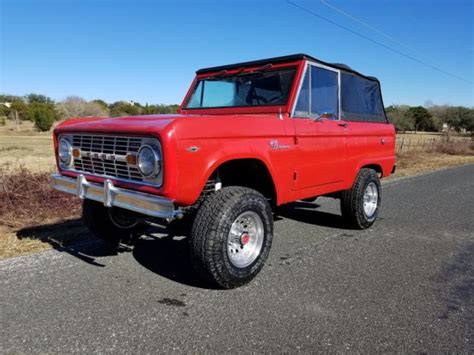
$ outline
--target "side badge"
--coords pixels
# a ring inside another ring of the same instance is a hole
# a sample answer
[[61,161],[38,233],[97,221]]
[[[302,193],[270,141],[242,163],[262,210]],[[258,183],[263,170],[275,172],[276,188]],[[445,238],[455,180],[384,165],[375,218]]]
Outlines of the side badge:
[[200,148],[196,146],[189,146],[191,147],[188,147],[185,149],[189,152],[197,152]]
[[290,149],[290,145],[281,144],[277,141],[279,140],[270,140],[269,142],[270,146],[273,150]]

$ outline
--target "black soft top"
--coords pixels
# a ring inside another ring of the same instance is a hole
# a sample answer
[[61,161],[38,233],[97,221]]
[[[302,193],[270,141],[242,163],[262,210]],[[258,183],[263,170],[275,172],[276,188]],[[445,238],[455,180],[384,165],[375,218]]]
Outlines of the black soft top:
[[270,58],[252,61],[238,63],[220,66],[205,68],[197,70],[195,74],[202,74],[221,71],[226,70],[238,69],[244,67],[248,67],[263,66],[269,64],[274,64],[299,60],[303,60],[307,59],[324,65],[330,67],[352,73],[368,80],[379,82],[377,78],[371,76],[367,76],[360,73],[354,70],[348,66],[344,64],[336,63],[330,63],[326,62],[305,54],[296,54],[284,56]]

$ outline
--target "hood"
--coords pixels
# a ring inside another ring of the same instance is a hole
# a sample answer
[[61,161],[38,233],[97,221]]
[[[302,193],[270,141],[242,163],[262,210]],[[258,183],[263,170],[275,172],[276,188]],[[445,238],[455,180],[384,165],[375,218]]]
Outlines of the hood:
[[116,117],[112,118],[108,117],[90,117],[72,118],[65,121],[58,125],[55,130],[57,132],[90,132],[117,133],[121,132],[134,133],[141,133],[139,134],[161,131],[177,119],[187,116],[178,114],[164,114],[162,115],[152,115],[132,116]]

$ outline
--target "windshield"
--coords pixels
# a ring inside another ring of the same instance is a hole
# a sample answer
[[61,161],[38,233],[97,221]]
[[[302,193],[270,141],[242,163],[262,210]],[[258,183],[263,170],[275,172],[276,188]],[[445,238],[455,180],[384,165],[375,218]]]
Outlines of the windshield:
[[286,69],[258,71],[247,73],[238,73],[233,75],[213,76],[201,79],[197,81],[192,94],[187,103],[186,108],[190,109],[197,108],[245,107],[254,106],[286,105],[295,74],[297,68],[286,68]]

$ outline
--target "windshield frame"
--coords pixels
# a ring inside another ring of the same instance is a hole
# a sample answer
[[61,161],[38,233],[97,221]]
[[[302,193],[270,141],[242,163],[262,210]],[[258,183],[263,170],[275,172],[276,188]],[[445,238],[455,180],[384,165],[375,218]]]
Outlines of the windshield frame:
[[250,74],[253,72],[258,72],[259,70],[268,71],[272,71],[286,69],[295,69],[295,71],[290,88],[286,103],[284,104],[267,104],[259,105],[237,106],[210,107],[198,108],[186,108],[200,80],[213,77],[220,73],[219,71],[200,74],[196,75],[193,82],[188,91],[181,105],[180,112],[183,113],[211,114],[230,113],[260,113],[283,112],[289,112],[289,109],[292,105],[300,78],[301,72],[304,67],[300,64],[305,61],[300,60],[283,63],[273,64],[270,68],[263,68],[266,66],[255,66],[245,67],[228,70],[223,76],[232,76],[238,74]]

